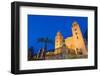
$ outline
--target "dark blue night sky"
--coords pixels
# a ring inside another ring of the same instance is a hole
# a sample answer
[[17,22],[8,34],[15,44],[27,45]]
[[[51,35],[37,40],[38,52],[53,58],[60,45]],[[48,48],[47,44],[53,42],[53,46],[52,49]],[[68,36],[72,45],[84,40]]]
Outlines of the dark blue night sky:
[[[78,21],[77,22],[79,25],[81,29],[82,34],[84,35],[87,30],[88,24],[88,18],[86,17],[78,17],[72,16],[74,17],[66,16],[52,16],[48,15],[50,16],[46,15],[28,15],[28,48],[33,47],[34,47],[35,52],[34,50],[35,54],[36,53],[40,50],[39,49],[43,47],[43,44],[38,42],[37,41],[38,38],[44,38],[48,37],[50,39],[54,41],[55,37],[57,32],[60,31],[62,34],[64,38],[66,38],[70,36],[72,36],[72,29],[71,31],[72,24],[74,21]],[[48,50],[53,49],[54,49],[54,45],[50,44],[48,46]]]

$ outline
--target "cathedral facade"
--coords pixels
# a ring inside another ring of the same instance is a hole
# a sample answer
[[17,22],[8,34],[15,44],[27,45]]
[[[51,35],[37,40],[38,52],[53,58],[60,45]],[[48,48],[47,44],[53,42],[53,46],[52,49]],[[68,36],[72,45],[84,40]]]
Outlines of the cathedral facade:
[[65,40],[60,32],[57,32],[57,34],[55,38],[55,52],[53,53],[58,54],[62,52],[63,51],[59,48],[63,47],[64,44],[69,50],[69,52],[73,53],[77,55],[87,55],[87,49],[85,44],[84,39],[82,35],[82,33],[78,23],[77,22],[73,22],[72,27],[72,36],[71,37],[67,37]]

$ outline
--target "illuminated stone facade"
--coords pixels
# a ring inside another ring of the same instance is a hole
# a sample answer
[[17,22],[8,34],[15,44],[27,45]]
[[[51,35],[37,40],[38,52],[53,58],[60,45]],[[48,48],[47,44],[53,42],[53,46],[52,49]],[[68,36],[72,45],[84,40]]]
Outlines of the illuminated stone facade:
[[[73,22],[72,27],[72,36],[65,39],[63,39],[63,37],[60,32],[58,32],[55,38],[55,47],[56,51],[55,49],[55,54],[58,54],[62,52],[62,50],[58,48],[61,48],[63,45],[65,43],[66,47],[69,49],[70,53],[71,51],[77,55],[77,54],[80,55],[87,55],[87,51],[83,37],[79,26],[77,22]],[[62,41],[66,41],[64,42]]]
[[74,49],[76,52],[76,54],[81,53],[83,54],[81,55],[87,55],[87,51],[84,40],[82,34],[82,33],[78,24],[76,23],[78,22],[74,22],[72,25],[72,31],[73,37],[72,35],[73,39],[73,45],[75,46]]
[[[52,50],[47,52],[46,51],[44,48],[40,49],[40,50],[39,54],[32,57],[31,53],[32,53],[30,50],[29,55],[29,59],[32,60],[32,59],[35,60],[49,60],[54,59],[52,60],[59,59],[70,59],[83,58],[87,58],[88,56],[88,52],[85,44],[84,39],[82,35],[82,33],[78,23],[77,22],[73,22],[72,27],[72,36],[70,37],[68,37],[64,39],[62,34],[59,32],[58,31],[55,37],[55,48],[54,49],[50,49]],[[67,30],[66,31],[67,33]]]
[[53,53],[57,54],[61,53],[61,49],[60,49],[63,45],[63,39],[64,41],[63,37],[60,32],[57,32],[57,34],[55,38],[55,52]]

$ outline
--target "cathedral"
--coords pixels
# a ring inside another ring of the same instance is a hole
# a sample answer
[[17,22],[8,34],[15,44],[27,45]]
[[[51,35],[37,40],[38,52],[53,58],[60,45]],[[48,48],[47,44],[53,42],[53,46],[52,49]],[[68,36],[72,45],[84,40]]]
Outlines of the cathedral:
[[57,32],[56,36],[55,37],[55,48],[51,51],[46,52],[46,50],[44,48],[40,49],[40,50],[39,54],[33,57],[34,60],[37,60],[35,59],[40,60],[49,60],[54,59],[52,60],[57,59],[70,59],[83,58],[87,58],[88,56],[88,52],[84,39],[80,28],[78,23],[77,22],[73,22],[72,25],[72,36],[70,37],[64,38],[62,34],[60,33],[62,32]]
[[83,38],[81,30],[78,23],[77,22],[73,22],[72,27],[72,36],[71,37],[67,37],[65,40],[60,32],[57,32],[57,34],[55,38],[55,49],[54,53],[57,54],[59,54],[63,51],[59,48],[61,48],[65,45],[67,49],[70,49],[66,52],[70,53],[68,54],[72,53],[76,55],[82,55],[86,56],[87,54],[87,49]]

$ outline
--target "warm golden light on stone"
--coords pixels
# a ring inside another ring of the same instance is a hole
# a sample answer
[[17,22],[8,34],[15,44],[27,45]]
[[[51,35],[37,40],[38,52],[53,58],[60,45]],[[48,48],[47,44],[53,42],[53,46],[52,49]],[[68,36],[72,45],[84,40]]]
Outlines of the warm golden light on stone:
[[58,50],[55,50],[55,54],[57,54],[61,53],[61,49],[59,49],[57,48],[61,48],[63,45],[62,46],[63,42],[63,37],[60,32],[57,32],[57,34],[55,38],[55,49],[56,49]]
[[[60,49],[57,50],[57,48],[61,48],[62,47],[64,43],[62,42],[65,40],[65,44],[68,49],[72,49],[75,53],[75,54],[79,54],[78,53],[83,55],[87,55],[87,51],[84,40],[82,34],[82,33],[79,26],[77,22],[73,22],[72,27],[72,36],[65,39],[64,40],[63,37],[60,32],[57,32],[57,34],[55,38],[55,47],[56,51],[55,49],[55,54],[58,54],[62,52],[62,50]],[[67,32],[67,31],[66,30],[66,32]]]

